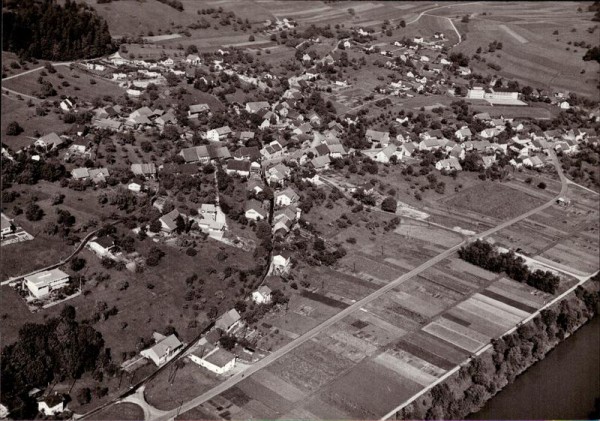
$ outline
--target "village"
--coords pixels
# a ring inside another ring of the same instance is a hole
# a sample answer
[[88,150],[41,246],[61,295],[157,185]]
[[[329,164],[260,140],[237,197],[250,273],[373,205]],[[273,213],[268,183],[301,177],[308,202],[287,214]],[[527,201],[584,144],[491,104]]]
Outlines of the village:
[[[58,67],[48,62],[40,71],[47,78],[72,75],[108,84],[122,95],[52,95],[30,98],[3,85],[3,95],[25,104],[35,118],[58,121],[60,130],[24,129],[28,121],[11,121],[3,134],[2,249],[11,257],[2,273],[2,285],[23,308],[18,314],[44,317],[72,304],[91,324],[117,336],[108,340],[116,364],[108,392],[91,395],[88,385],[77,396],[76,413],[84,413],[134,385],[145,383],[143,398],[161,414],[173,410],[176,399],[192,398],[176,383],[194,380],[202,392],[238,375],[321,323],[431,257],[499,224],[551,199],[554,213],[575,236],[592,224],[591,196],[598,188],[598,177],[590,172],[585,186],[572,182],[579,193],[563,194],[560,162],[566,174],[576,174],[565,165],[599,148],[599,104],[566,90],[534,88],[489,73],[481,74],[471,65],[482,57],[453,52],[450,34],[438,31],[416,36],[382,36],[388,30],[406,27],[385,20],[379,33],[372,27],[331,28],[302,27],[291,17],[263,22],[258,35],[290,41],[286,58],[270,66],[269,50],[226,46],[202,52],[193,44],[164,53],[149,41],[123,43],[115,54]],[[533,262],[543,268],[559,268],[566,290],[575,278],[596,271],[592,249],[598,245],[590,242],[577,270],[555,255]],[[74,406],[64,386],[51,391],[32,390],[29,396],[44,416],[63,416]],[[386,343],[382,333],[417,330],[433,313],[417,317],[418,310],[411,306],[410,314],[418,323],[393,327],[386,321],[362,340],[365,356]],[[519,233],[499,231],[494,240],[526,257],[537,253],[519,242]],[[18,257],[39,249],[49,250],[47,260],[37,257],[24,265]],[[494,196],[489,206],[476,203],[471,190]],[[555,245],[565,240],[549,228],[554,222],[543,221]],[[199,415],[230,416],[214,405]],[[334,337],[340,353],[353,360],[341,343],[348,338]],[[463,269],[471,275],[492,282],[481,270]],[[485,281],[471,281],[465,291],[476,291]],[[240,416],[251,416],[229,395]],[[394,247],[406,253],[406,258],[391,257]],[[541,306],[550,298],[530,298]],[[143,58],[145,47],[155,53]],[[135,396],[119,402],[137,402]],[[170,285],[169,277],[181,279]]]

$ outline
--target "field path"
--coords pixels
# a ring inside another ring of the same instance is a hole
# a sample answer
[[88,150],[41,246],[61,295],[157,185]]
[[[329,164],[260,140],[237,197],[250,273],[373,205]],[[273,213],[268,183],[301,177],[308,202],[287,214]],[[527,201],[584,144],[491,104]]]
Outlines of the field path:
[[447,5],[435,7],[424,11],[420,13],[417,17],[412,20],[408,22],[406,22],[406,25],[412,24],[418,21],[422,16],[427,14],[427,13],[432,11],[450,7],[461,6],[463,6],[473,4],[478,4],[482,2],[476,1],[478,2],[462,3],[458,3]]
[[[337,313],[329,319],[252,365],[242,372],[234,375],[208,391],[199,395],[175,409],[158,416],[150,418],[150,420],[167,421],[174,419],[180,413],[184,413],[204,403],[229,389],[248,377],[289,353],[310,340],[323,331],[382,296],[403,283],[452,255],[469,240],[465,240],[441,253],[407,273],[401,276],[364,298]],[[553,205],[556,199],[566,193],[568,186],[567,180],[563,173],[556,155],[553,150],[548,151],[561,179],[561,191],[549,201],[516,217],[472,237],[471,239],[487,237],[505,228],[523,220]],[[386,415],[383,419],[390,418],[398,409]],[[491,345],[486,345],[480,352],[486,350]]]

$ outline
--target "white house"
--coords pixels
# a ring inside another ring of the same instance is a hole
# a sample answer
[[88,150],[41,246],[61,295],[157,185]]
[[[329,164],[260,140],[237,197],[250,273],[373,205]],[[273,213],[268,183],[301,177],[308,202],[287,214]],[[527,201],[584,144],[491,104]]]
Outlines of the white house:
[[196,66],[197,66],[201,64],[201,60],[199,56],[196,54],[189,54],[186,58],[185,62],[191,65]]
[[195,104],[189,106],[188,114],[188,118],[193,119],[197,119],[201,113],[209,112],[210,111],[210,107],[206,104]]
[[43,136],[36,140],[34,143],[35,146],[39,146],[48,149],[53,149],[63,144],[65,142],[55,133],[53,132]]
[[570,105],[569,102],[565,101],[562,101],[559,105],[560,108],[564,110],[566,110],[570,109]]
[[232,369],[235,365],[236,359],[235,355],[221,348],[214,348],[213,350],[202,356],[202,351],[198,350],[193,352],[189,355],[190,360],[207,369],[216,374],[223,374]]
[[172,334],[167,337],[157,332],[154,332],[153,336],[155,340],[155,345],[150,348],[141,351],[140,354],[144,357],[154,362],[156,366],[160,366],[171,360],[179,351],[183,346],[183,345],[176,336]]
[[256,221],[265,220],[268,216],[268,212],[264,209],[259,201],[255,200],[248,200],[245,205],[245,216],[247,219]]
[[227,228],[226,217],[219,205],[209,204],[202,204],[198,211],[198,216],[194,217],[194,219],[202,231],[210,234],[223,231]]
[[52,270],[40,272],[24,277],[24,284],[28,289],[31,295],[36,298],[40,298],[46,296],[52,291],[66,286],[69,281],[69,275],[59,269],[52,269]]
[[128,184],[128,189],[133,192],[137,193],[141,192],[143,186],[141,184],[134,182],[132,182]]
[[461,171],[462,168],[457,158],[451,157],[449,157],[451,158],[443,159],[437,162],[435,166],[437,170],[454,170]]
[[65,98],[64,100],[60,102],[60,108],[64,111],[71,111],[75,109],[75,103],[72,99],[68,98]]
[[275,197],[275,206],[288,206],[293,203],[297,201],[300,197],[294,190],[288,187],[282,191],[276,192]]
[[65,400],[63,396],[57,393],[47,396],[38,401],[38,411],[46,416],[52,416],[60,414],[66,410]]
[[1,227],[0,235],[3,239],[5,235],[7,235],[14,231],[13,230],[13,221],[9,218],[3,213],[0,213],[0,217]]
[[206,136],[209,141],[213,141],[216,142],[221,141],[227,138],[232,132],[229,126],[224,126],[219,128],[208,130]]
[[260,304],[267,304],[271,302],[271,289],[267,286],[264,285],[260,287],[257,290],[252,293],[252,299],[255,303]]
[[287,251],[282,251],[274,254],[272,261],[274,271],[281,272],[286,272],[290,265],[291,261],[291,253]]
[[88,248],[101,257],[106,256],[111,253],[115,246],[115,243],[113,238],[109,236],[105,236],[101,237],[97,237],[95,238],[87,244]]

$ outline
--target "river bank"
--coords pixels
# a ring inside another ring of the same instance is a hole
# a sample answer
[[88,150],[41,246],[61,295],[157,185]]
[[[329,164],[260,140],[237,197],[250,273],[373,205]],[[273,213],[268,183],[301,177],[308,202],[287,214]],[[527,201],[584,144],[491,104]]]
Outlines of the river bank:
[[[539,314],[510,333],[492,341],[492,347],[461,366],[457,372],[396,413],[396,419],[464,419],[470,414],[479,412],[487,402],[538,362],[544,360],[547,354],[557,346],[568,340],[572,334],[593,318],[598,309],[600,280],[597,274],[592,280],[574,290],[560,301],[543,310]],[[542,415],[505,417],[494,412],[491,418],[544,418]],[[531,395],[522,394],[520,398],[524,400],[523,405],[528,405],[532,399]],[[558,392],[565,384],[557,376]],[[566,399],[566,394],[562,393],[561,399]],[[585,408],[586,414],[593,408]],[[474,418],[480,418],[478,413]],[[546,418],[557,418],[550,416]]]
[[600,317],[596,316],[593,320],[589,322],[547,354],[543,360],[537,363],[516,379],[514,383],[508,386],[487,402],[481,411],[471,415],[467,419],[475,420],[510,419],[585,419],[594,408],[595,399],[600,395],[600,331]]

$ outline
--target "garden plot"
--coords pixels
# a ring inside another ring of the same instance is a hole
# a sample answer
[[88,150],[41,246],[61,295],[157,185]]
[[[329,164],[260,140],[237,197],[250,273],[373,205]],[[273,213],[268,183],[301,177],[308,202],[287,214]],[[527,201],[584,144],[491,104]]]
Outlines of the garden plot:
[[436,244],[448,248],[460,243],[462,239],[460,235],[456,233],[431,226],[414,223],[411,221],[407,221],[406,223],[402,223],[394,232],[406,238],[417,239],[422,241]]

